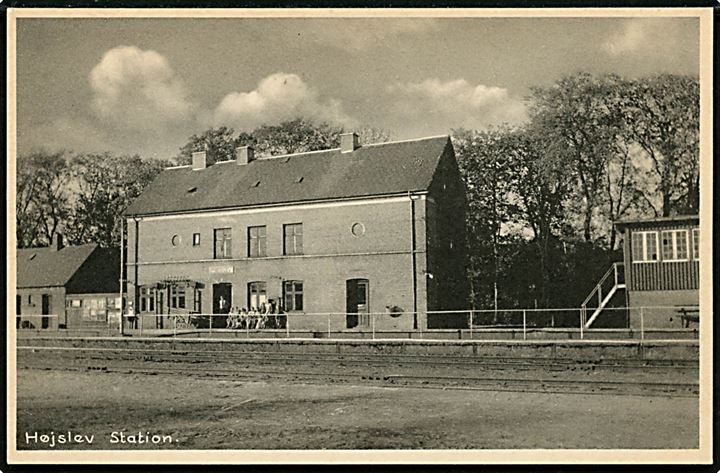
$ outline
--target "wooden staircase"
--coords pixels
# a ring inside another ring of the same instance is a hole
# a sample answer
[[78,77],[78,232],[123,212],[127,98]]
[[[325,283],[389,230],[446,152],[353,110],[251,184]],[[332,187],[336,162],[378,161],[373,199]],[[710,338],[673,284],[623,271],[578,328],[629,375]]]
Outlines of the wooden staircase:
[[[624,276],[623,263],[619,262],[613,264],[609,270],[604,275],[582,304],[582,314],[584,328],[590,328],[592,324],[602,312],[618,290],[625,289],[626,287]],[[592,311],[590,317],[587,316],[589,311]],[[597,301],[596,305],[593,303]]]

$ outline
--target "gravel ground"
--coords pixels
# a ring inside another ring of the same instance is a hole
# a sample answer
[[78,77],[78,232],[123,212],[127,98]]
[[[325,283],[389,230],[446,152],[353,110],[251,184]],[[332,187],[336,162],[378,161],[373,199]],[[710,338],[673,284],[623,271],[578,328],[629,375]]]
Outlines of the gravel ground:
[[[19,369],[18,374],[18,449],[113,449],[181,448],[185,449],[425,449],[610,448],[617,449],[698,448],[698,398],[688,397],[527,393],[380,387],[344,384],[294,384],[282,381],[240,381],[161,374],[153,375]],[[169,436],[161,444],[111,443],[122,438],[113,431],[136,436],[138,432]],[[60,433],[94,436],[92,443],[58,443]],[[40,436],[55,433],[55,447],[41,441]],[[32,439],[37,432],[38,444]]]

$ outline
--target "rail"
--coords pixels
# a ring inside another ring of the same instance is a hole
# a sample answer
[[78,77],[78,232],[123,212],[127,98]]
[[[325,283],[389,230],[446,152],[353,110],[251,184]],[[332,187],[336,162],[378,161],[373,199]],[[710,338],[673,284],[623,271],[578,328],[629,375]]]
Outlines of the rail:
[[[581,305],[583,322],[584,328],[589,328],[611,300],[617,290],[625,288],[624,272],[623,270],[624,264],[620,262],[615,262],[602,277],[586,298]],[[592,315],[588,318],[588,309],[593,310]],[[597,299],[597,304],[591,303]],[[612,284],[608,285],[609,280]]]
[[[696,338],[699,330],[699,316],[691,320],[685,314],[698,310],[696,306],[649,306],[645,307],[607,307],[605,320],[613,322],[606,328],[586,328],[585,308],[488,309],[390,313],[386,312],[363,313],[321,312],[314,313],[296,312],[277,314],[156,314],[124,315],[125,331],[131,335],[164,335],[183,336],[192,333],[206,333],[221,336],[269,337],[354,338],[372,338],[404,337],[430,339],[454,336],[465,339],[519,338],[524,339],[597,339],[603,337],[616,339],[653,337]],[[414,317],[427,321],[418,329],[411,329]]]

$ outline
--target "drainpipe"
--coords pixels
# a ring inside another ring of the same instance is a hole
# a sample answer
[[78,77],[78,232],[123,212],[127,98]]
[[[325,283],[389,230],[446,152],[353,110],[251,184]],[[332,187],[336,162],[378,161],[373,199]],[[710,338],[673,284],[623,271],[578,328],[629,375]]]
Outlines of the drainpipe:
[[120,304],[119,331],[122,336],[124,334],[123,319],[123,311],[124,307],[123,300],[123,282],[124,260],[124,217],[121,216],[120,239],[120,264],[119,287]]
[[135,318],[141,325],[143,321],[139,318],[138,306],[136,303],[138,299],[137,295],[138,293],[138,285],[139,259],[138,255],[139,247],[139,219],[133,215],[133,219],[135,223],[135,230],[134,253],[134,258],[135,262],[134,267],[134,281],[133,283],[134,287],[133,306]]
[[418,329],[418,316],[417,312],[418,308],[417,293],[417,277],[416,270],[417,266],[416,259],[416,236],[415,213],[415,206],[414,204],[415,200],[409,190],[408,193],[408,197],[410,202],[411,222],[411,237],[410,241],[411,247],[412,275],[413,305],[413,329]]

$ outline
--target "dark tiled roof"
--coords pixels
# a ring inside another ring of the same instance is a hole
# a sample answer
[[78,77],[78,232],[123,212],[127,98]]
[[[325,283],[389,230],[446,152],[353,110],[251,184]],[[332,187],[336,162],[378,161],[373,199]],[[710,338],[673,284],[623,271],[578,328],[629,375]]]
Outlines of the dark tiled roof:
[[51,247],[20,249],[16,250],[17,275],[16,288],[36,287],[65,286],[71,278],[83,264],[97,247],[96,243],[84,245],[64,247],[57,251]]
[[259,159],[242,166],[235,161],[217,163],[203,170],[193,170],[190,166],[165,169],[126,210],[125,215],[154,214],[318,200],[373,196],[427,190],[431,182],[440,157],[450,143],[448,136],[443,136],[416,140],[369,145],[361,147],[350,153],[342,153],[338,149]]

